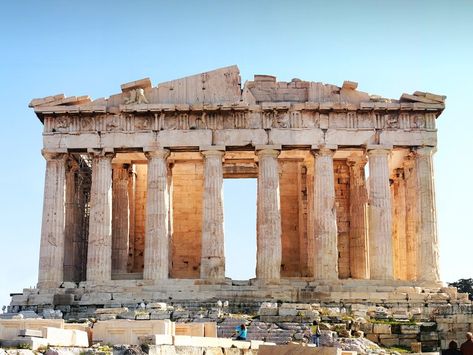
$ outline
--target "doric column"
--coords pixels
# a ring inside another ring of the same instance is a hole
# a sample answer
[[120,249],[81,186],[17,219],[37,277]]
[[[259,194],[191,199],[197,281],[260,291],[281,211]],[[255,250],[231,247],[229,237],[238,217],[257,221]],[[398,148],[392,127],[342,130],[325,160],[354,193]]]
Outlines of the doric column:
[[64,248],[65,226],[65,163],[67,155],[62,153],[49,152],[44,150],[41,152],[46,160],[46,167],[41,235],[38,284],[38,288],[59,287],[63,280]]
[[112,271],[118,273],[126,273],[127,271],[128,256],[129,252],[129,206],[128,183],[129,172],[128,171],[128,164],[118,164],[113,166],[113,170],[112,175],[113,179],[112,186]]
[[314,151],[315,160],[314,165],[314,199],[313,203],[314,225],[314,278],[317,280],[333,280],[338,279],[338,258],[337,235],[337,229],[334,176],[333,160],[334,150],[324,147]]
[[393,279],[392,228],[391,194],[390,189],[388,160],[390,153],[390,149],[376,148],[368,150],[370,176],[369,181],[369,250],[370,272],[370,279],[383,280]]
[[169,218],[168,220],[170,207],[169,200],[168,172],[167,161],[169,154],[169,150],[163,149],[150,151],[145,153],[148,160],[147,191],[146,222],[146,228],[144,258],[144,272],[143,276],[145,280],[154,280],[154,281],[167,279],[169,275]]
[[78,219],[80,218],[79,213],[77,194],[78,194],[76,183],[76,175],[79,169],[79,165],[75,159],[71,158],[67,160],[66,181],[65,206],[65,234],[64,257],[64,281],[79,281],[80,276],[79,267],[80,260],[79,245],[77,242],[78,237],[80,222]]
[[267,282],[278,282],[280,278],[280,273],[282,253],[281,236],[281,221],[280,208],[279,185],[279,168],[277,158],[280,152],[276,149],[264,148],[256,152],[259,160],[258,169],[257,202],[257,251],[256,278]]
[[416,149],[416,167],[417,181],[419,226],[418,245],[417,262],[417,281],[429,281],[436,282],[440,280],[439,269],[439,249],[437,234],[435,197],[433,167],[432,157],[435,151],[435,147],[425,147]]
[[355,279],[365,279],[369,278],[368,243],[368,195],[366,185],[365,171],[364,168],[367,161],[365,157],[353,155],[346,160],[350,168],[350,263],[351,277]]
[[418,223],[419,219],[417,211],[418,207],[417,192],[417,181],[415,165],[415,157],[411,152],[405,159],[403,164],[404,166],[405,188],[406,214],[406,257],[407,261],[406,272],[406,276],[407,280],[416,280],[417,260]]
[[200,275],[202,279],[215,280],[223,280],[225,276],[224,234],[223,187],[223,172],[222,159],[225,152],[215,149],[202,151],[204,162],[204,180],[203,203],[202,242],[201,265]]
[[100,151],[101,150],[91,150],[92,164],[92,179],[90,203],[89,232],[88,243],[87,266],[87,281],[92,281],[97,282],[111,280],[112,227],[112,166],[111,162],[114,154]]
[[404,169],[396,169],[393,179],[393,197],[392,201],[393,205],[392,209],[393,211],[393,229],[392,233],[393,237],[393,253],[394,275],[395,279],[406,280],[407,278],[407,253],[406,230],[406,198],[404,173]]
[[136,175],[135,164],[130,164],[128,171],[128,184],[129,216],[129,246],[127,266],[127,272],[132,272],[134,264],[134,260],[135,252],[134,248],[135,240],[135,205],[136,183]]

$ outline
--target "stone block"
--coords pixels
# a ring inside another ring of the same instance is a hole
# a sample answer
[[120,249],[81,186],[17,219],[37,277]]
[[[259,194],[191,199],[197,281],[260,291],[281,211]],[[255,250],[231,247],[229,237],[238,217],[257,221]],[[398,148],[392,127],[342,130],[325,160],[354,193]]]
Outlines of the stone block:
[[[47,339],[36,337],[17,337],[17,338],[6,340],[0,340],[0,346],[3,348],[20,348],[18,347],[28,348],[34,351],[38,350],[40,348],[45,348],[49,345]],[[19,354],[24,354],[24,351],[19,350],[14,353]],[[0,354],[2,354],[3,349],[0,349]],[[7,352],[3,352],[3,354],[7,355]]]
[[374,323],[373,328],[373,332],[377,334],[391,334],[391,325],[389,324],[378,323]]
[[53,299],[53,304],[56,305],[69,305],[73,304],[74,300],[74,295],[72,294],[54,294]]
[[273,128],[269,133],[269,139],[268,144],[277,145],[291,145],[295,146],[299,145],[318,145],[324,143],[324,135],[322,130],[317,128],[307,129],[299,129],[295,128],[291,129],[281,129]]
[[100,314],[118,314],[126,312],[128,312],[128,308],[124,307],[119,307],[121,308],[100,308],[96,309],[95,314],[99,315]]
[[[212,145],[212,130],[171,130],[169,131],[161,131],[158,133],[157,142],[158,146],[165,147],[191,147],[208,146]],[[139,144],[142,146],[142,143]]]
[[332,129],[327,129],[325,136],[325,144],[334,145],[361,145],[373,143],[375,138],[375,130],[354,130]]
[[138,336],[143,336],[151,334],[159,334],[172,335],[172,323],[168,320],[151,320],[145,321],[123,320],[111,320],[107,321],[99,321],[94,325],[93,336],[94,341],[99,341],[114,344],[127,344],[138,345]]
[[297,310],[298,309],[284,308],[279,308],[278,313],[278,315],[283,317],[286,316],[297,316],[301,314],[301,311]]
[[399,345],[411,348],[411,344],[417,342],[417,336],[413,334],[404,335],[402,334],[400,335],[399,336]]
[[167,310],[167,304],[163,302],[150,302],[152,303],[148,303],[146,306],[147,309],[160,310]]
[[264,145],[268,144],[268,135],[265,130],[261,129],[226,129],[222,130],[216,130],[214,134],[214,145],[235,146],[249,146]]
[[173,343],[173,339],[172,335],[158,334],[153,334],[155,335],[140,336],[138,337],[138,341],[141,346],[141,344],[154,345],[172,345]]
[[276,303],[267,302],[263,302],[259,309],[258,314],[261,315],[265,316],[269,315],[270,316],[274,316],[278,314],[278,304]]
[[89,341],[87,332],[76,330],[62,329],[58,328],[46,327],[42,329],[43,338],[47,339],[49,345],[56,346],[84,347],[89,347]]
[[217,324],[214,322],[205,322],[204,325],[204,336],[207,337],[217,337]]
[[60,319],[56,320],[40,319],[2,319],[0,322],[0,339],[9,340],[14,339],[18,336],[20,328],[21,329],[42,330],[43,327],[47,327],[64,328],[64,320]]
[[380,134],[380,144],[398,145],[402,145],[437,146],[437,132],[419,131],[407,131],[403,132],[399,131],[381,131]]
[[286,355],[291,354],[308,355],[312,354],[323,355],[341,355],[342,350],[334,347],[313,347],[303,346],[299,344],[275,345],[268,345],[264,344],[259,347],[258,351],[258,355]]
[[437,332],[421,332],[420,334],[420,338],[421,342],[432,341],[436,341],[440,338],[439,337]]
[[369,333],[365,335],[366,338],[371,341],[377,343],[379,342],[379,335],[375,333]]
[[379,337],[379,341],[382,345],[386,347],[390,347],[399,345],[399,339],[397,335],[385,334],[380,334]]
[[401,324],[400,328],[401,332],[401,334],[416,334],[420,332],[420,326],[416,324]]
[[40,339],[43,335],[42,331],[41,330],[25,329],[20,329],[19,332],[18,336],[27,337],[40,337]]

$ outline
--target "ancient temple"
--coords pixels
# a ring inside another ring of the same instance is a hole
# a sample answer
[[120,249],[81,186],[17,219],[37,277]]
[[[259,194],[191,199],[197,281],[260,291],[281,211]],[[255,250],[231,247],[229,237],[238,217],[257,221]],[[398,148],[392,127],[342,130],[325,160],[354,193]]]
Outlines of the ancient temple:
[[[325,291],[370,291],[380,287],[423,286],[436,287],[440,286],[433,169],[432,161],[437,145],[436,120],[444,108],[445,97],[425,92],[404,93],[399,99],[389,99],[356,90],[358,83],[346,81],[340,86],[294,79],[289,82],[278,82],[274,76],[260,75],[242,85],[237,66],[232,66],[152,86],[148,78],[121,85],[121,93],[92,101],[88,96],[66,97],[62,94],[34,100],[29,104],[44,125],[42,154],[46,160],[46,173],[39,267],[38,289],[24,290],[33,304],[71,288],[81,289],[82,302],[89,291],[90,302],[165,298],[194,287],[195,292],[184,297],[229,297],[233,295],[294,300],[315,300]],[[234,178],[257,178],[257,244],[256,279],[238,283],[225,276],[222,180]],[[353,292],[348,297],[361,298]]]

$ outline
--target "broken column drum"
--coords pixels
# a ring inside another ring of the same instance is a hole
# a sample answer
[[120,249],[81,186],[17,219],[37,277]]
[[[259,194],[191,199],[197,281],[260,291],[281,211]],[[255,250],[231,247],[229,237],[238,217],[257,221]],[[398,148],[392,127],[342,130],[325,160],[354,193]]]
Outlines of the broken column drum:
[[[301,288],[338,285],[440,285],[432,156],[437,144],[436,120],[445,108],[445,97],[425,92],[405,93],[398,99],[386,99],[357,90],[357,83],[347,81],[339,86],[295,79],[290,82],[277,82],[274,76],[257,75],[242,88],[238,67],[232,66],[152,86],[148,78],[121,85],[121,92],[106,99],[91,100],[88,96],[52,96],[32,100],[30,105],[43,124],[43,154],[46,159],[46,171],[38,285],[39,289],[55,289],[65,281],[75,281],[88,291],[96,287],[116,287],[115,296],[125,295],[128,286],[134,285],[151,298],[175,295],[176,286],[192,283],[223,297],[231,292],[260,292],[277,297],[278,287],[296,290],[287,297],[293,300],[312,294],[300,292]],[[223,180],[234,178],[257,178],[256,279],[240,285],[227,277],[225,251]],[[91,188],[83,188],[77,167],[91,173]]]

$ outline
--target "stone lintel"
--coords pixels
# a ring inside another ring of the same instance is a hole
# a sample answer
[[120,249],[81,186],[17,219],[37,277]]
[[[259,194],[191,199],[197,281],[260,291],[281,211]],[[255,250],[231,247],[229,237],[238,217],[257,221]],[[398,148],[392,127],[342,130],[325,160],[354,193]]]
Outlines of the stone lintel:
[[385,144],[386,145],[378,144],[367,144],[366,147],[367,151],[374,150],[387,150],[391,151],[393,149],[393,145]]
[[151,81],[149,78],[146,78],[142,79],[126,83],[121,85],[121,88],[122,92],[126,92],[125,91],[134,89],[138,88],[147,89],[152,87]]
[[358,88],[358,84],[357,82],[349,81],[344,81],[343,84],[342,89],[352,90],[356,90],[357,86]]
[[311,146],[311,150],[321,150],[325,149],[332,150],[336,150],[338,149],[338,145],[332,144],[316,144]]
[[212,146],[205,145],[203,146],[199,146],[199,150],[200,152],[211,151],[221,151],[225,152],[226,148],[224,145],[220,145]]
[[255,147],[255,151],[266,150],[282,150],[282,146],[280,145],[256,145]]

